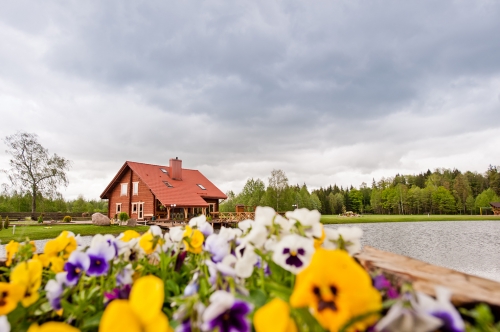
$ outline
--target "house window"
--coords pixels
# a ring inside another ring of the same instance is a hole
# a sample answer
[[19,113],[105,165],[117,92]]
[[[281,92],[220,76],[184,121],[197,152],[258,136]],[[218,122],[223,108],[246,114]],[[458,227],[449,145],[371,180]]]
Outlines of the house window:
[[138,195],[139,182],[133,182],[133,195]]
[[122,203],[116,203],[116,214],[122,213],[121,212],[121,207]]
[[172,188],[173,188],[173,184],[172,186],[168,181],[163,181],[163,182],[167,187]]
[[137,208],[138,204],[136,203],[132,203],[132,214],[136,214],[137,212]]
[[162,168],[159,169],[164,173],[168,175],[168,171],[166,169]]
[[122,183],[121,185],[121,189],[120,196],[127,196],[127,192],[128,184],[126,183]]
[[197,186],[203,190],[207,190],[206,189],[202,184],[197,184]]

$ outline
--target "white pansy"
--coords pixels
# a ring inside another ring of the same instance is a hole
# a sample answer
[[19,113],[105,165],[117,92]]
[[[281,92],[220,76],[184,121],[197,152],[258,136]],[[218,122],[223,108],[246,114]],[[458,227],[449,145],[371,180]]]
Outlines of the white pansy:
[[232,307],[235,301],[234,295],[228,292],[219,290],[214,292],[210,297],[210,305],[205,309],[203,313],[202,318],[204,322],[208,322],[214,319],[219,316]]
[[250,219],[247,219],[238,223],[238,228],[242,230],[243,232],[244,233],[248,231],[252,226],[254,222],[254,221]]
[[375,327],[375,331],[394,332],[425,332],[434,331],[443,324],[439,319],[429,314],[422,310],[411,307],[404,306],[404,302],[400,300],[391,307],[386,316],[379,320]]
[[309,211],[309,210],[305,208],[300,208],[302,209],[297,209],[293,211],[286,212],[286,216],[294,225],[298,221],[302,226],[306,234],[311,237],[318,238],[318,239],[322,237],[322,230],[323,228],[320,222],[321,213],[316,210]]
[[177,243],[181,242],[183,238],[184,230],[182,226],[174,226],[176,227],[171,227],[169,230],[169,235],[172,242]]
[[6,315],[2,315],[4,316],[0,316],[0,332],[10,332],[11,328],[11,326],[8,320]]
[[223,260],[226,256],[230,254],[231,250],[230,246],[226,238],[218,234],[211,234],[206,240],[204,245],[205,251],[208,251],[211,255],[212,260],[215,262],[219,262]]
[[272,258],[275,263],[287,270],[295,274],[298,273],[308,266],[315,250],[314,247],[314,242],[312,239],[300,236],[295,234],[291,234],[284,237],[274,246],[274,250]]
[[247,278],[251,276],[253,272],[254,268],[258,261],[258,257],[253,246],[248,244],[243,248],[244,244],[236,248],[236,252],[238,257],[238,259],[235,265],[235,271],[237,276],[241,278]]
[[363,235],[362,229],[358,227],[340,227],[336,229],[325,228],[325,239],[323,243],[323,247],[327,249],[336,249],[339,247],[340,237],[341,236],[345,247],[349,254],[353,255],[361,251],[361,239]]
[[271,235],[266,241],[264,244],[264,248],[267,252],[271,252],[274,251],[276,244],[278,243],[277,236],[273,235]]
[[200,215],[200,216],[192,218],[189,222],[189,226],[193,228],[195,228],[201,231],[205,236],[206,237],[212,234],[213,234],[213,229],[212,225],[208,222],[206,220],[206,216],[204,215]]
[[243,238],[242,239],[243,242],[249,243],[256,247],[257,248],[262,249],[267,239],[268,235],[268,231],[266,227],[262,224],[255,224],[247,235]]
[[152,227],[151,225],[148,231],[154,236],[156,236],[163,237],[163,233],[160,227],[156,225],[153,225]]
[[121,286],[126,285],[131,285],[133,281],[132,277],[134,273],[134,272],[133,268],[131,264],[127,264],[118,274],[117,272],[116,279],[117,285]]
[[423,293],[416,291],[416,302],[412,305],[419,308],[429,314],[442,320],[446,331],[465,331],[465,324],[459,313],[450,301],[451,295],[451,291],[447,288],[440,286],[436,286],[436,299],[433,298]]
[[289,234],[291,229],[293,225],[291,221],[284,217],[280,215],[276,215],[275,220],[274,218],[274,223],[280,226],[280,233],[284,235]]
[[143,249],[139,246],[139,238],[134,238],[127,242],[119,241],[116,242],[118,249],[118,256],[123,258],[123,260],[127,262],[132,261],[136,261],[144,257],[145,253]]
[[224,238],[229,242],[229,241],[234,240],[242,235],[242,230],[240,229],[233,228],[221,227],[220,232],[219,230],[219,235]]
[[275,218],[276,214],[275,210],[273,208],[269,207],[258,206],[255,211],[255,222],[256,224],[260,224],[266,226],[270,226]]

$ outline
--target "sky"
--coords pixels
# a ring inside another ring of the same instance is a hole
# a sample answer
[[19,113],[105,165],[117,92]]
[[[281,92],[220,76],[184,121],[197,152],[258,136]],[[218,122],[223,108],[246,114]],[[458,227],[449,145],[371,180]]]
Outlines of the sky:
[[[2,139],[17,132],[35,133],[45,148],[72,161],[68,186],[59,189],[65,198],[97,199],[126,160],[167,166],[170,158],[183,159],[183,168],[198,169],[223,191],[240,191],[248,178],[261,178],[266,184],[272,169],[283,169],[291,184],[306,184],[310,190],[331,185],[355,186],[397,174],[415,174],[440,167],[485,172],[490,164],[500,166],[500,2],[479,0],[337,1],[259,1],[155,1],[118,0],[102,1],[19,1],[3,2],[0,12],[0,135]],[[7,146],[0,140],[0,169],[9,169]],[[8,180],[0,174],[0,184]]]

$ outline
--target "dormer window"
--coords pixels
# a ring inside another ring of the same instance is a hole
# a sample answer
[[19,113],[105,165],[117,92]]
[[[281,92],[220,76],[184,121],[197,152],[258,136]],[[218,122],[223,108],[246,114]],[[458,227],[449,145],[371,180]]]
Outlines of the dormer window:
[[172,186],[168,181],[163,181],[163,182],[167,187],[172,188],[173,188],[173,184]]
[[166,169],[162,168],[159,169],[164,173],[168,175],[168,171]]
[[206,189],[202,184],[197,184],[198,187],[203,190],[207,190]]

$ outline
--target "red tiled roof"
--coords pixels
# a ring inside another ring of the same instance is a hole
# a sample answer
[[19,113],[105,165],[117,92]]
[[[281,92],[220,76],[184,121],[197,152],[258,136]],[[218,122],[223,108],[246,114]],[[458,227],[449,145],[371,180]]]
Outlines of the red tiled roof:
[[[163,205],[168,206],[175,204],[179,207],[185,206],[194,207],[208,207],[207,202],[202,198],[225,199],[228,197],[221,191],[200,172],[198,170],[182,169],[182,180],[174,180],[170,177],[171,173],[169,166],[155,165],[127,161],[101,195],[101,198],[108,198],[108,194],[115,185],[121,174],[129,167],[149,188],[156,197]],[[169,172],[168,175],[159,169],[163,168]],[[173,187],[168,187],[163,181],[170,183]],[[197,184],[201,184],[206,190],[201,189]]]

